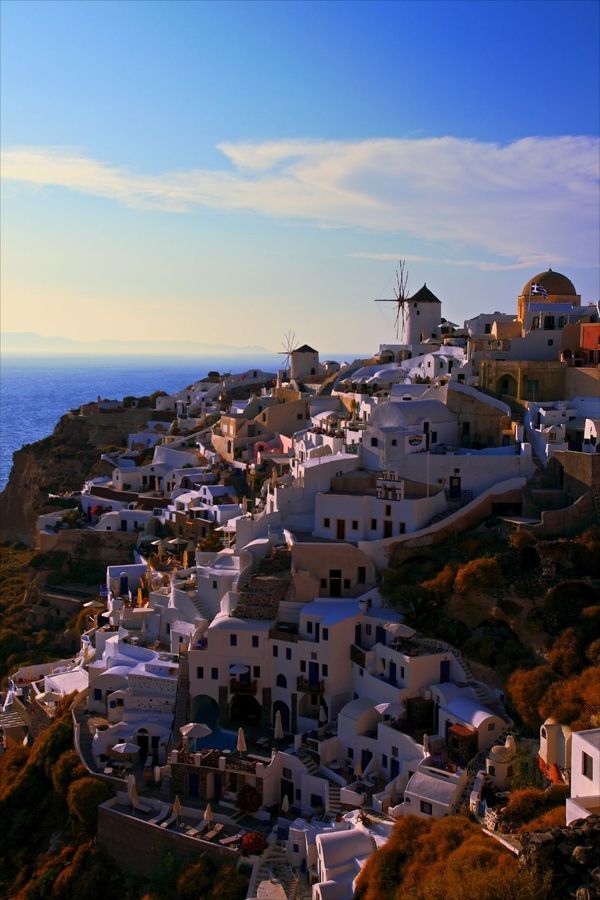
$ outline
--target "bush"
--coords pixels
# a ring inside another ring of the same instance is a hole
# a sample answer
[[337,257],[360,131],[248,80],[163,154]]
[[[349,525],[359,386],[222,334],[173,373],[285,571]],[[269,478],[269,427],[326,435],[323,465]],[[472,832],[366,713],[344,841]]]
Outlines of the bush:
[[455,578],[455,588],[459,593],[464,594],[475,591],[492,592],[502,585],[504,580],[500,567],[495,559],[481,558],[469,562],[459,568]]
[[246,784],[240,789],[237,795],[238,808],[245,812],[252,813],[256,812],[259,808],[261,804],[261,799],[257,789],[250,785]]
[[55,792],[61,797],[66,799],[68,789],[71,783],[86,776],[87,771],[75,750],[67,750],[61,755],[53,766],[51,772],[51,779]]
[[507,693],[515,710],[524,724],[532,731],[538,731],[543,721],[539,710],[539,706],[550,685],[559,677],[549,666],[545,665],[528,670],[518,669],[509,678],[507,684]]
[[241,837],[241,849],[245,854],[260,855],[267,847],[267,840],[265,835],[260,832],[250,832]]
[[82,825],[84,830],[91,835],[95,832],[98,806],[113,795],[113,788],[96,778],[90,777],[84,777],[74,782],[69,786],[67,794],[67,805],[72,816]]

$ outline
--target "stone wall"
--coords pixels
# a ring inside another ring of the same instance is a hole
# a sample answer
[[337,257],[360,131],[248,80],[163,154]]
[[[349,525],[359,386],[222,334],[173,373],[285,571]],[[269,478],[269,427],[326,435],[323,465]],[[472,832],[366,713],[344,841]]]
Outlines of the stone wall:
[[553,828],[547,831],[523,834],[520,838],[522,849],[519,859],[521,865],[528,869],[536,868],[540,870],[550,869],[552,873],[552,896],[568,898],[573,896],[577,900],[592,900],[600,897],[600,816],[592,816],[586,819],[579,820],[564,828]]

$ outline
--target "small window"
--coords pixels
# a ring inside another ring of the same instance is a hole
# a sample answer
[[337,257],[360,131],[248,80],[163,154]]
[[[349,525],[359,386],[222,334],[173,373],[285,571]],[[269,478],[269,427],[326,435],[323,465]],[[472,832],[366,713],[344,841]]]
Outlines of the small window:
[[491,722],[489,723],[488,724],[488,731],[492,732],[496,730],[496,724],[495,722]]
[[514,767],[511,765],[510,764],[507,768],[507,775],[509,778],[513,776],[514,772]]
[[297,843],[293,843],[292,846],[293,853],[298,853],[299,851],[299,846]]
[[386,754],[382,754],[382,766],[383,768],[387,768],[388,764],[388,758]]
[[548,339],[547,343],[549,347],[550,346],[553,346],[554,341],[552,340],[554,339]]
[[253,676],[256,680],[260,678],[261,671],[260,666],[256,665],[253,668]]
[[301,413],[297,413],[297,420],[302,421],[303,419],[303,414]]
[[219,674],[219,672],[218,667],[212,667],[211,670],[211,676],[212,680],[218,680]]
[[393,438],[391,441],[391,445],[392,447],[396,447],[397,445],[397,439]]
[[358,529],[358,520],[352,520],[352,529],[353,531],[357,531]]
[[353,759],[354,755],[354,751],[352,747],[348,747],[348,757],[351,759]]
[[327,641],[329,636],[329,631],[327,627],[323,627],[322,632],[322,639],[323,641]]
[[217,580],[213,580],[212,583],[212,588],[213,590],[217,590],[218,584]]
[[278,649],[279,649],[277,645],[273,645],[272,652],[273,657],[278,657]]
[[375,519],[371,519],[371,530],[377,530],[377,520]]
[[320,586],[323,590],[324,589],[327,587],[327,582],[326,578],[321,578],[320,581]]
[[237,646],[237,635],[235,634],[230,634],[230,646]]
[[393,758],[398,758],[399,756],[399,752],[398,747],[392,745],[391,750],[391,754]]
[[491,765],[489,765],[488,770],[489,775],[494,776],[495,776],[495,766]]
[[326,517],[323,520],[323,527],[325,528],[329,528],[330,526],[330,518]]
[[254,648],[258,648],[259,646],[259,636],[257,635],[252,635],[252,647]]
[[291,660],[292,658],[292,652],[291,648],[285,648],[286,661],[287,660]]
[[313,630],[313,622],[309,620],[308,620],[306,624],[307,626],[307,633],[312,634]]
[[391,517],[391,506],[390,504],[386,504],[385,509],[385,515],[389,517],[390,515]]
[[363,668],[359,668],[359,676],[362,677],[364,676],[364,672]]
[[370,443],[371,447],[378,447],[378,439],[377,437],[373,437],[370,439]]
[[326,664],[322,664],[322,675],[325,677],[329,676],[328,675],[328,665]]
[[98,688],[94,689],[94,699],[97,700],[101,700],[102,698],[102,690]]
[[282,674],[278,674],[276,678],[276,686],[279,687],[283,688],[287,688],[287,681],[286,677]]
[[204,667],[202,666],[198,666],[197,669],[197,678],[199,679],[203,679],[204,677]]
[[367,635],[370,636],[372,633],[372,625],[368,623],[365,626],[365,630]]
[[420,810],[423,814],[430,815],[432,814],[432,804],[429,802],[421,800],[420,803]]
[[351,583],[350,579],[346,578],[343,581],[343,585],[344,589],[350,589],[351,587]]
[[593,779],[593,758],[588,754],[582,751],[582,774],[589,779]]
[[292,780],[292,773],[290,768],[284,767],[282,770],[282,777],[287,780]]
[[300,671],[304,673],[306,672],[306,662],[305,660],[301,660],[300,663]]
[[366,567],[360,565],[357,570],[357,584],[366,584]]

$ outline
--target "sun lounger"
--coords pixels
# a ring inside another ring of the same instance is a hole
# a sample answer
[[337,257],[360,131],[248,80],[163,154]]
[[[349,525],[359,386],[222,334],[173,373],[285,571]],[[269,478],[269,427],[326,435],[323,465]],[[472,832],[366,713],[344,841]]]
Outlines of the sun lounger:
[[224,829],[224,825],[218,822],[211,831],[204,836],[206,840],[212,840],[216,836]]
[[152,824],[159,824],[167,815],[169,811],[169,805],[167,804],[161,803],[160,808],[157,814],[152,818],[148,821]]
[[236,835],[230,836],[226,838],[220,839],[219,843],[225,846],[232,844],[239,840],[246,834],[246,830],[242,828]]
[[168,828],[176,821],[177,817],[177,813],[172,812],[168,819],[160,823],[160,827],[164,829]]
[[193,837],[201,836],[207,829],[209,826],[209,822],[205,820],[201,820],[196,827],[187,826],[185,829],[187,835]]
[[145,805],[139,799],[134,802],[130,801],[131,803],[132,809],[137,811],[146,813],[152,811],[153,807]]

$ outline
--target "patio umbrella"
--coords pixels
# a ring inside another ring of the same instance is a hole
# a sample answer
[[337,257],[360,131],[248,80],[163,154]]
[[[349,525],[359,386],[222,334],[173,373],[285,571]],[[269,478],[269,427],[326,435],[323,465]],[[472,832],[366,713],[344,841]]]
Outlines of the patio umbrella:
[[289,803],[289,798],[287,794],[284,794],[281,804],[281,811],[286,815],[289,811],[290,804]]
[[135,807],[139,802],[137,790],[137,784],[135,775],[132,773],[127,776],[126,780],[128,797],[133,807]]
[[203,723],[188,723],[179,729],[184,738],[203,738],[209,736],[213,730]]
[[179,824],[179,820],[181,813],[182,809],[182,805],[178,794],[176,796],[173,803],[172,812],[176,817],[176,821],[177,827]]
[[327,723],[328,719],[327,711],[326,711],[325,707],[321,705],[319,709],[319,724],[324,725]]
[[357,779],[360,779],[363,773],[363,771],[360,759],[358,759],[354,767],[354,774]]
[[138,745],[131,742],[121,742],[116,744],[112,747],[110,752],[117,757],[127,757],[139,753],[140,748]]
[[153,776],[155,784],[157,785],[160,783],[161,779],[161,771],[160,766],[156,765],[153,770]]
[[242,727],[238,728],[237,740],[237,744],[236,748],[239,753],[243,753],[247,752],[246,740],[244,731]]
[[235,664],[230,667],[230,674],[235,676],[240,675],[247,674],[250,670],[248,666],[240,664]]
[[274,732],[274,736],[275,740],[280,740],[284,738],[284,731],[282,722],[281,711],[277,710],[275,715]]
[[207,804],[203,818],[205,822],[212,823],[213,819],[213,814],[212,809],[210,803],[207,803]]

